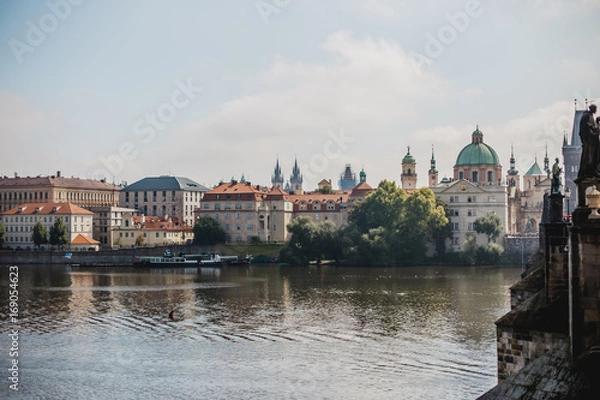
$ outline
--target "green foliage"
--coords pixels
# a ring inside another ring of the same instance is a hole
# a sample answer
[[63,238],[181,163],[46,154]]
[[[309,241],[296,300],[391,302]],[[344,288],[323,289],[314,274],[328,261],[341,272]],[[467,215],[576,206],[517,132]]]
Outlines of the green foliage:
[[306,217],[298,217],[286,227],[292,236],[287,245],[281,250],[280,257],[281,261],[296,264],[305,265],[312,261],[316,261],[318,265],[322,260],[329,259],[338,259],[342,253],[339,231],[333,223],[327,222],[317,224]]
[[143,234],[139,234],[136,238],[135,243],[137,246],[144,246],[145,242],[145,238],[144,238]]
[[226,234],[222,228],[219,225],[217,221],[209,217],[200,217],[196,222],[193,228],[194,238],[193,243],[199,245],[213,245],[219,243],[224,243],[226,240]]
[[475,220],[473,224],[473,228],[476,232],[488,235],[488,242],[494,242],[502,232],[503,226],[502,228],[501,220],[499,216],[495,214],[489,214],[485,216],[480,217]]
[[349,218],[351,223],[360,234],[359,240],[354,237],[357,250],[357,257],[360,262],[375,265],[397,265],[418,263],[424,261],[427,250],[427,244],[437,238],[441,241],[447,238],[449,221],[447,216],[448,212],[444,202],[436,198],[433,192],[427,188],[415,190],[409,196],[393,182],[383,180],[379,185],[376,191],[368,195],[363,202],[356,206],[351,212]]
[[484,246],[478,246],[474,235],[469,235],[463,245],[463,250],[460,254],[463,262],[468,265],[494,265],[501,262],[504,249],[502,246],[496,243],[488,243]]
[[323,194],[334,194],[335,192],[331,186],[332,185],[325,185],[318,189],[318,193],[319,192]]
[[1,221],[0,222],[0,247],[2,247],[6,240],[6,234],[5,229]]
[[32,240],[35,246],[39,247],[40,246],[48,243],[48,233],[46,228],[45,225],[43,225],[41,221],[39,221],[34,225],[33,229]]
[[49,236],[50,237],[49,241],[51,245],[56,246],[63,246],[69,244],[69,240],[67,228],[62,218],[58,217],[54,224],[50,229]]

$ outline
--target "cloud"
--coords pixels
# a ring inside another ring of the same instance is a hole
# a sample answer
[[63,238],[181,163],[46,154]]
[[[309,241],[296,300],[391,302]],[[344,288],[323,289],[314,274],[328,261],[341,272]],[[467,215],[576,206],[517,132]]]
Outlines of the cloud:
[[358,0],[359,5],[362,11],[366,11],[375,16],[388,19],[394,19],[398,17],[398,13],[391,5],[384,1],[380,0]]
[[[207,172],[213,180],[234,175],[239,176],[245,169],[246,177],[253,176],[262,184],[268,183],[278,153],[286,175],[290,171],[294,156],[304,165],[320,165],[307,184],[310,189],[323,177],[336,179],[347,160],[357,159],[363,154],[374,154],[389,149],[388,144],[407,134],[398,128],[405,122],[415,121],[419,111],[431,101],[447,98],[453,86],[434,72],[417,73],[410,58],[402,48],[392,41],[367,37],[357,41],[349,32],[340,31],[330,35],[322,45],[329,55],[328,61],[318,64],[290,61],[278,55],[269,67],[255,76],[241,79],[255,79],[263,85],[262,91],[223,103],[219,110],[203,120],[190,123],[174,134],[176,142],[185,143],[189,148],[208,149],[199,156],[199,161],[219,167]],[[339,151],[329,148],[331,140],[330,132],[338,132],[341,128],[354,141]],[[236,79],[231,74],[226,79]]]
[[[549,159],[553,160],[556,156],[562,159],[562,145],[565,134],[571,135],[574,112],[572,103],[567,101],[559,101],[532,111],[523,116],[493,125],[483,125],[478,127],[484,133],[484,142],[492,147],[498,153],[504,174],[508,170],[511,144],[514,145],[517,168],[521,174],[525,173],[533,163],[536,157],[541,167],[547,149]],[[471,133],[475,130],[476,126],[466,125],[456,126],[449,125],[417,130],[411,133],[411,140],[416,141],[420,138],[426,138],[434,145],[438,169],[441,177],[445,176],[452,177],[453,167],[460,150],[471,142]],[[417,157],[419,169],[419,185],[425,185],[430,153],[421,152]]]

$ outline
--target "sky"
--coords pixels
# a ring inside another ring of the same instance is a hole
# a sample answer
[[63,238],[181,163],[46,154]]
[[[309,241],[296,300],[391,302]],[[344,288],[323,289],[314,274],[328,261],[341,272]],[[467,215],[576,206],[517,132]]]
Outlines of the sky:
[[303,174],[305,191],[315,189],[320,179],[332,179],[335,188],[346,163],[357,173],[364,168],[369,183],[374,187],[383,179],[400,182],[401,160],[409,149],[417,162],[418,186],[425,186],[433,148],[440,177],[451,177],[457,155],[471,140],[471,134],[478,126],[488,144],[497,151],[506,173],[513,145],[517,169],[524,174],[537,158],[541,167],[546,150],[551,161],[560,156],[565,131],[570,135],[575,108],[584,109],[586,101],[600,102],[600,0],[506,0],[500,1],[452,0],[227,0],[125,0],[4,0],[0,6],[0,175],[9,176],[61,175],[131,183],[148,176],[171,175],[187,177],[209,187],[232,178],[269,186],[277,159],[287,181],[296,158]]

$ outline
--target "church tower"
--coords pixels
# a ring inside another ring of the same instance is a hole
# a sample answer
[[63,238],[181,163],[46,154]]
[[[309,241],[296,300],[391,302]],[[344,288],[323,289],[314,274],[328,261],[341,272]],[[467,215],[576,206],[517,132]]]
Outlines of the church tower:
[[563,141],[562,151],[564,162],[564,187],[566,192],[568,190],[572,197],[570,198],[571,204],[578,204],[577,193],[577,187],[574,181],[578,176],[580,160],[582,152],[582,143],[579,135],[580,123],[583,114],[585,110],[577,110],[577,102],[575,99],[575,112],[572,130],[569,140],[566,132]]
[[280,167],[279,160],[278,158],[276,164],[272,177],[271,182],[273,187],[283,188],[284,178]]
[[417,184],[416,163],[415,159],[410,153],[410,145],[407,148],[407,153],[404,157],[402,161],[401,186],[402,189],[409,193],[416,189]]
[[507,173],[507,177],[506,182],[509,187],[514,187],[520,190],[520,178],[518,170],[514,167],[516,166],[516,162],[514,154],[514,147],[511,143],[511,148],[510,167]]
[[360,180],[359,183],[366,183],[366,173],[363,168],[360,173],[359,176],[360,176]]
[[300,169],[297,162],[297,158],[296,157],[293,169],[292,174],[289,181],[290,183],[290,191],[291,193],[295,193],[298,191],[302,191],[303,178],[300,172]]
[[430,168],[428,172],[429,187],[437,186],[438,182],[438,172],[436,168],[436,162],[434,154],[434,149],[432,144],[432,156],[430,164]]

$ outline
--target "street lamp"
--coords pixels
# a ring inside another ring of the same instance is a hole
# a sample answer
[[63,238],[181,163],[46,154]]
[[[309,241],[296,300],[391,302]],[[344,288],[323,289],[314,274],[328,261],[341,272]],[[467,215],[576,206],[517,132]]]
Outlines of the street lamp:
[[565,190],[565,195],[567,206],[567,215],[570,215],[570,201],[571,191],[569,187],[568,186]]

